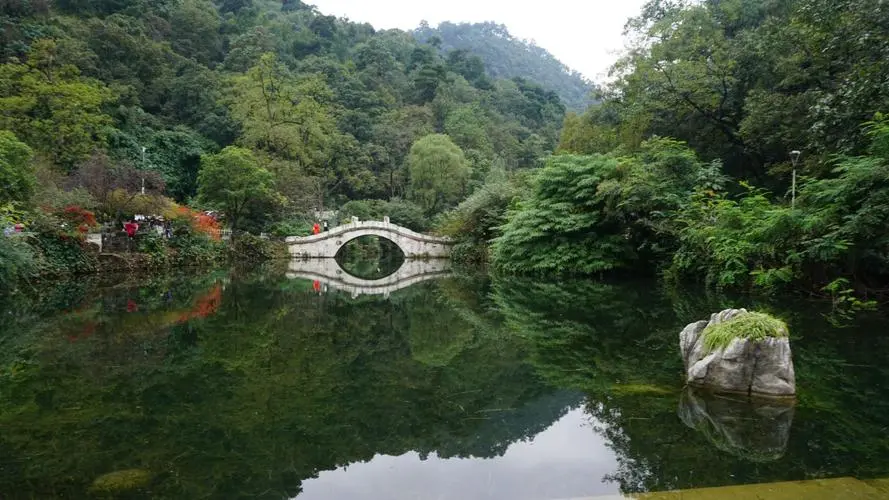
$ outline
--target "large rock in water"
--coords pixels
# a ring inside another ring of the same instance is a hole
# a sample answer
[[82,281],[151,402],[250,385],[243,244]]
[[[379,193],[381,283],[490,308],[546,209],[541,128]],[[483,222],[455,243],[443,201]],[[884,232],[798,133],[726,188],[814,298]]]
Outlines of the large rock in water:
[[745,309],[728,309],[711,315],[710,320],[703,320],[687,325],[680,334],[680,347],[686,370],[687,384],[709,388],[715,391],[765,396],[793,396],[795,392],[795,377],[789,341],[786,337],[769,337],[759,340],[735,338],[724,348],[716,348],[711,352],[705,347],[703,332],[708,326],[728,321],[742,314],[748,314]]

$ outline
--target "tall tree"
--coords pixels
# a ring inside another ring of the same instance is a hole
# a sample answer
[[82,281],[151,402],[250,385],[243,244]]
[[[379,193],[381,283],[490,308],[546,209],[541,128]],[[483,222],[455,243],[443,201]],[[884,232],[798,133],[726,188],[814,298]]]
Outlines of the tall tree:
[[470,175],[470,170],[462,150],[445,134],[431,134],[420,139],[412,147],[407,159],[410,181],[408,194],[410,198],[421,206],[429,215],[456,204],[465,193],[467,181]]
[[242,220],[249,215],[255,218],[260,218],[266,214],[251,213],[251,207],[262,206],[277,199],[277,195],[273,190],[274,177],[270,172],[260,166],[254,154],[247,149],[229,146],[217,154],[202,156],[201,167],[198,177],[198,198],[199,202],[222,211],[232,229],[241,229]]
[[310,170],[319,168],[324,164],[332,138],[336,131],[329,104],[333,96],[329,88],[320,76],[314,76],[297,78],[291,75],[272,53],[261,56],[259,63],[248,71],[246,75],[235,77],[230,102],[231,114],[242,126],[241,142],[247,146],[264,150],[274,155],[297,161],[301,166]]

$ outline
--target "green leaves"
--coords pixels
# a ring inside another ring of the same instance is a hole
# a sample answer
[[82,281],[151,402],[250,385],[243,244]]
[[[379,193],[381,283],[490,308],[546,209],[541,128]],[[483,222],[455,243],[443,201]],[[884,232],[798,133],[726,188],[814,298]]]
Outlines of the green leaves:
[[100,82],[80,77],[76,67],[54,65],[55,42],[44,40],[34,44],[28,65],[9,63],[0,65],[0,128],[11,130],[28,144],[49,155],[54,162],[69,168],[89,155],[93,149],[103,144],[103,128],[112,121],[101,109],[115,98],[113,93]]
[[693,190],[703,169],[693,152],[683,144],[673,140],[655,138],[643,144],[639,154],[629,157],[610,155],[560,155],[551,158],[535,179],[531,194],[513,211],[493,245],[493,263],[499,267],[512,272],[533,273],[590,274],[615,269],[627,269],[650,265],[666,258],[666,253],[674,246],[675,226],[671,221]]
[[19,141],[13,133],[0,129],[0,203],[15,201],[27,201],[34,190],[36,181],[31,163],[32,151],[27,145]]
[[244,75],[233,78],[232,92],[228,100],[232,116],[242,125],[241,142],[246,146],[263,150],[286,159],[295,160],[304,167],[318,169],[323,163],[336,127],[327,104],[333,95],[323,80],[316,76],[296,78],[279,62],[274,54],[268,53],[262,56],[259,62]]
[[448,136],[440,134],[431,134],[420,139],[412,146],[406,161],[410,178],[408,194],[409,198],[420,205],[427,214],[434,214],[457,203],[461,196],[465,195],[465,186],[471,172],[462,151]]
[[262,210],[263,205],[277,201],[278,195],[272,189],[274,179],[271,173],[259,166],[256,158],[249,150],[231,146],[214,155],[204,155],[201,159],[201,169],[198,176],[198,198],[199,202],[222,211],[233,229],[241,229],[240,222],[253,210]]

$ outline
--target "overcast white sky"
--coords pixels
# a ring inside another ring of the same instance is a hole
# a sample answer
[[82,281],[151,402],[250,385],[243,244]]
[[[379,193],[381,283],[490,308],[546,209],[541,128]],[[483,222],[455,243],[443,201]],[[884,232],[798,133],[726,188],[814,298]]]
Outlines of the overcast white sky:
[[408,30],[417,27],[422,19],[435,26],[444,21],[461,22],[475,22],[492,21],[506,25],[512,34],[520,38],[533,39],[567,65],[595,81],[601,81],[623,47],[622,31],[627,18],[638,14],[645,0],[548,0],[544,1],[500,0],[446,0],[442,1],[404,0],[305,0],[325,14],[348,18],[358,22],[368,22],[378,29],[398,28]]

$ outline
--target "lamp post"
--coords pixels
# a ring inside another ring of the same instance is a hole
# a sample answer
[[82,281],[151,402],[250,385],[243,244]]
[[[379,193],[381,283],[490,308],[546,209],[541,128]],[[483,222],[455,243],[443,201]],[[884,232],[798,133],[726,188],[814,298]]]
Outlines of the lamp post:
[[796,189],[796,170],[798,161],[802,153],[798,150],[794,150],[790,152],[790,156],[792,164],[792,209],[796,208],[795,207]]
[[[146,147],[142,146],[142,169],[144,172],[145,168],[145,156],[147,149]],[[145,193],[145,182],[144,175],[141,179],[141,194],[144,195]]]

